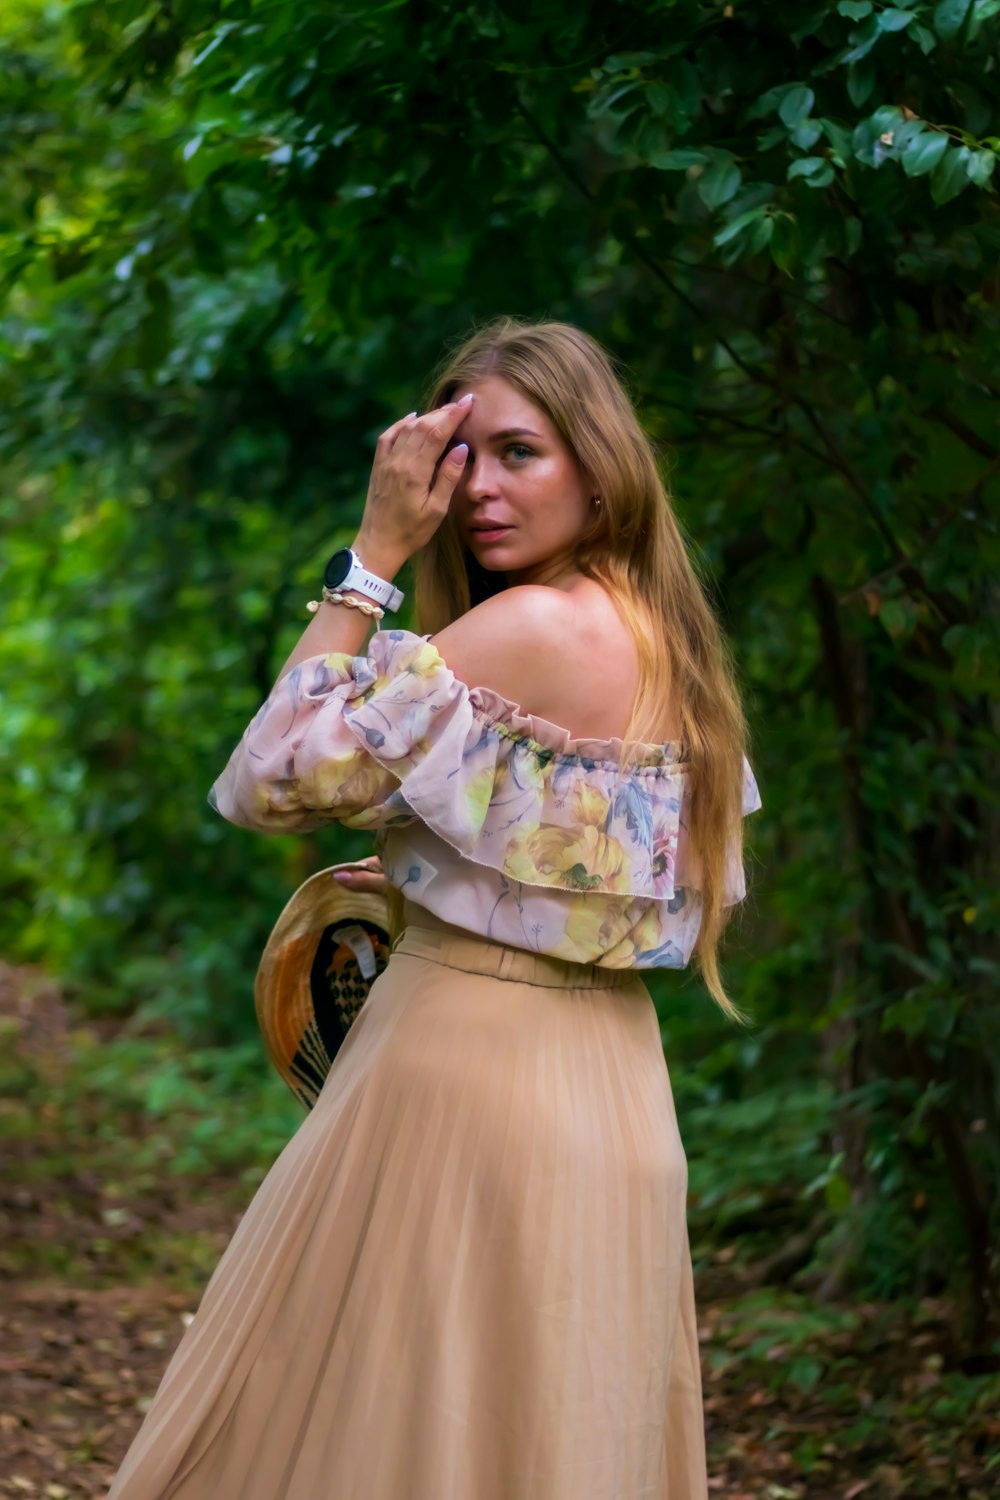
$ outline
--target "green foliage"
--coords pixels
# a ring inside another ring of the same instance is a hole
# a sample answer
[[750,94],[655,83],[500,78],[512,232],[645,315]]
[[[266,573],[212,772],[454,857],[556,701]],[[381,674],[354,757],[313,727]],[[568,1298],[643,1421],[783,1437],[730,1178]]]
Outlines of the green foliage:
[[[803,1206],[812,1180],[836,1224],[823,1244],[854,1277],[919,1288],[960,1274],[971,1288],[974,1337],[986,1337],[997,1199],[997,833],[998,568],[997,57],[999,6],[992,0],[776,3],[468,4],[168,3],[90,0],[45,9],[23,1],[0,20],[5,69],[0,240],[0,461],[3,465],[3,744],[16,773],[4,785],[3,941],[7,951],[53,963],[106,1003],[153,999],[194,1037],[246,1035],[253,958],[288,889],[321,861],[361,850],[347,835],[271,845],[214,823],[202,797],[297,632],[319,561],[357,522],[374,433],[413,402],[444,342],[498,310],[563,317],[589,328],[625,359],[645,425],[671,454],[677,505],[733,640],[749,698],[765,809],[752,826],[756,884],[733,948],[731,986],[759,1021],[760,1051],[734,1051],[695,992],[654,981],[670,1041],[719,1119],[718,1150],[742,1128],[791,1150],[777,1101],[782,1087],[807,1144],[791,1170]],[[734,1193],[772,1192],[751,1164]]]
[[[771,1484],[771,1494],[794,1497],[855,1487],[847,1477],[856,1465],[863,1487],[874,1483],[882,1495],[985,1495],[992,1463],[989,1453],[992,1408],[996,1405],[997,1381],[944,1369],[941,1353],[933,1347],[933,1308],[925,1303],[909,1329],[901,1328],[883,1309],[869,1304],[854,1310],[818,1305],[814,1298],[768,1289],[733,1298],[713,1320],[708,1348],[708,1389],[773,1412],[771,1431],[784,1450],[780,1459],[773,1453],[769,1473],[801,1470],[808,1478],[805,1487]],[[968,1440],[977,1456],[969,1467],[960,1464],[959,1443]],[[782,1405],[793,1411],[792,1421],[782,1422]]]
[[[56,1277],[74,1287],[128,1284],[146,1279],[187,1288],[207,1279],[222,1248],[216,1235],[206,1234],[204,1205],[211,1205],[223,1228],[242,1208],[302,1116],[300,1107],[265,1064],[258,1044],[190,1049],[173,1034],[128,1023],[68,1026],[57,1002],[8,970],[3,973],[0,1080],[0,1141],[11,1189],[21,1209],[0,1253],[1,1274],[36,1281]],[[21,991],[8,1011],[12,982]]]
[[[87,1142],[86,1167],[105,1184],[126,1186],[123,1171],[138,1193],[153,1189],[174,1177],[197,1180],[236,1169],[235,1184],[241,1191],[261,1178],[302,1118],[301,1107],[265,1064],[257,1043],[193,1050],[146,1028],[140,1035],[117,1034],[111,1042],[85,1025],[70,1032],[57,1054],[31,1058],[14,1048],[2,1074],[6,1104],[0,1132],[10,1151],[36,1140],[38,1111],[45,1110],[47,1154],[33,1154],[32,1174],[37,1179],[83,1169],[81,1142]],[[127,1162],[122,1159],[123,1135],[128,1139]]]

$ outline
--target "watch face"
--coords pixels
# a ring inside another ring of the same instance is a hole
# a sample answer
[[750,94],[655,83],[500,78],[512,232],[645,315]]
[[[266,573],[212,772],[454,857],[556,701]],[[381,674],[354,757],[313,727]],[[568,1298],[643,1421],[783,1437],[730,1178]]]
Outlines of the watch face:
[[351,548],[343,548],[334,553],[327,564],[324,575],[324,584],[331,589],[336,589],[347,577],[351,569],[353,558]]

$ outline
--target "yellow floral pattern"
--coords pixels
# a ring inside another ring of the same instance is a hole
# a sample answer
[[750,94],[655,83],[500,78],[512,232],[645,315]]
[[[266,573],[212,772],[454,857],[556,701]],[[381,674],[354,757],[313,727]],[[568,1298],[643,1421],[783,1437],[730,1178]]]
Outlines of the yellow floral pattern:
[[[458,682],[430,640],[400,629],[376,633],[367,656],[327,655],[304,660],[278,683],[249,726],[209,796],[213,806],[232,822],[264,832],[303,832],[332,820],[376,833],[390,880],[449,921],[506,942],[575,960],[618,967],[683,966],[693,947],[701,914],[697,891],[683,884],[686,766],[679,745],[644,745],[635,763],[622,766],[620,740],[575,740],[563,728],[527,714],[491,690]],[[761,805],[751,771],[744,765],[744,809]],[[733,862],[732,899],[743,896],[742,862]],[[689,851],[686,868],[696,877],[696,862]]]

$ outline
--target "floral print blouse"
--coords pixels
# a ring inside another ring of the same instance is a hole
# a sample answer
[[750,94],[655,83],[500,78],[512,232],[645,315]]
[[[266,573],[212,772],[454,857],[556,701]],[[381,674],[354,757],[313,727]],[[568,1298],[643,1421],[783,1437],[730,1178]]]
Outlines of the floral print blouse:
[[[389,882],[444,920],[495,941],[570,960],[617,968],[684,967],[697,939],[701,914],[697,858],[686,839],[687,770],[678,744],[644,745],[635,764],[622,766],[623,741],[573,739],[565,729],[529,714],[486,687],[469,687],[455,678],[429,638],[394,628],[373,635],[367,656],[321,655],[299,663],[278,683],[252,721],[209,796],[220,815],[245,828],[271,833],[305,832],[331,820],[374,833]],[[735,903],[746,894],[740,850],[734,847],[726,880],[726,902]],[[744,814],[762,805],[750,766],[744,761]]]

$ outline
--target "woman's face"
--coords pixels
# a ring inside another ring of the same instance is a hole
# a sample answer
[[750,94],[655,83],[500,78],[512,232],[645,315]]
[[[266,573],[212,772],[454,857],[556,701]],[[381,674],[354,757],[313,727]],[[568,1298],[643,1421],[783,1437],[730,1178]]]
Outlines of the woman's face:
[[548,581],[573,563],[579,540],[592,517],[591,492],[573,454],[544,413],[501,377],[491,376],[454,391],[454,400],[471,391],[476,399],[448,447],[464,442],[470,448],[467,463],[450,507],[462,540],[485,570],[505,572],[512,582]]

